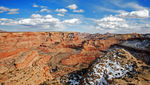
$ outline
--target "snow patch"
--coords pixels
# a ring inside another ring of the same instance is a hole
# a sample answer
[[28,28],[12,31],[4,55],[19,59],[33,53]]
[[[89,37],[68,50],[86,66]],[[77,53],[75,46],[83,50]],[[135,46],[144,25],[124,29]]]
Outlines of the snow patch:
[[[114,61],[110,60],[109,58],[105,60],[103,60],[103,62],[99,59],[97,62],[99,63],[94,64],[93,68],[89,71],[88,76],[88,77],[84,79],[85,84],[87,84],[89,83],[91,85],[95,85],[93,84],[100,85],[108,85],[110,84],[106,81],[108,80],[112,80],[114,78],[122,78],[126,76],[127,72],[129,72],[133,70],[133,69],[132,65],[127,65],[127,64],[123,66],[118,62],[117,61],[116,59],[119,58],[121,58],[115,54],[113,55]],[[87,82],[88,80],[88,83]]]

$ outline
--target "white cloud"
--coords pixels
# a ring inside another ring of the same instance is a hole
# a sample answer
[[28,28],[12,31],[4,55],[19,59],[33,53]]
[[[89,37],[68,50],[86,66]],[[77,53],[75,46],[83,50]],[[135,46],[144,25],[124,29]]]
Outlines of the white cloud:
[[64,16],[64,14],[56,14],[59,16]]
[[80,13],[85,11],[82,9],[76,9],[79,7],[75,4],[73,4],[66,7],[69,8],[71,11],[72,9],[74,13],[75,12]]
[[38,5],[34,4],[33,3],[33,7],[40,7]]
[[115,32],[117,30],[124,30],[128,29],[129,25],[127,24],[126,20],[125,20],[122,18],[117,17],[113,16],[107,16],[109,17],[105,17],[99,20],[97,20],[95,21],[97,26],[96,27],[97,30],[103,30],[103,31],[107,30],[108,32],[108,30],[112,32]]
[[104,22],[114,22],[115,21],[119,22],[126,21],[122,18],[120,18],[112,16],[107,16],[109,17],[105,17],[97,21]]
[[18,13],[19,9],[13,9],[1,6],[0,7],[0,13],[8,12],[6,13],[9,14],[18,14],[19,12]]
[[65,9],[56,9],[56,12],[65,13],[68,11]]
[[47,12],[48,13],[52,11],[50,10],[49,10],[47,6],[39,6],[35,4],[34,3],[33,7],[39,7],[40,8],[40,12]]
[[18,23],[18,24],[26,26],[31,26],[36,27],[40,26],[38,27],[46,27],[44,28],[48,27],[51,27],[56,28],[56,26],[59,22],[60,24],[60,20],[51,16],[51,15],[42,16],[38,14],[32,14],[31,18],[23,19],[19,20]]
[[49,13],[50,11],[50,10],[46,8],[43,8],[39,11],[41,12],[45,12]]
[[[102,33],[110,32],[111,33],[131,33],[135,32],[140,33],[148,33],[150,31],[150,27],[149,23],[150,24],[149,20],[141,18],[138,19],[134,18],[125,18],[117,16],[113,15],[115,16],[110,15],[112,16],[108,16],[100,19],[96,19],[94,20],[95,24],[95,28],[93,27],[93,30],[96,30],[93,32],[97,32],[95,31]],[[92,24],[93,25],[94,27],[94,24]]]
[[120,5],[120,7],[127,8],[132,8],[136,10],[140,10],[147,9],[145,7],[141,6],[138,4],[134,2],[130,2],[122,5]]
[[17,23],[17,21],[10,19],[5,18],[1,18],[0,21],[0,25],[16,25]]
[[73,4],[66,7],[72,10],[74,10],[78,8],[79,7],[75,4]]
[[42,28],[44,29],[55,30],[59,31],[57,30],[63,30],[67,28],[69,26],[75,25],[80,23],[80,20],[75,18],[71,19],[65,20],[62,21],[57,18],[55,18],[51,15],[41,16],[43,15],[37,14],[32,14],[30,18],[26,18],[17,20],[15,20],[4,18],[0,18],[0,25],[3,26],[1,25],[6,26],[22,26],[24,27],[37,29],[40,28],[40,29]]
[[124,12],[116,16],[124,17],[128,17],[139,18],[149,18],[150,16],[149,15],[149,11],[145,9],[143,10],[136,11],[128,12]]
[[18,13],[19,9],[9,9],[9,12],[6,14],[18,14],[19,12]]
[[79,10],[73,10],[73,12],[76,12],[81,13],[85,11],[81,9]]
[[121,8],[129,8],[135,10],[140,10],[147,9],[147,8],[140,5],[135,2],[131,2],[133,1],[125,3],[124,4],[123,0],[116,0],[118,1],[114,0],[110,0],[112,1],[108,1],[115,5]]
[[53,16],[51,15],[47,15],[45,16],[44,17],[44,18],[49,19],[53,18]]
[[74,19],[64,20],[63,23],[70,24],[78,24],[82,22],[78,19],[76,18],[72,18]]
[[94,6],[95,9],[99,11],[106,11],[110,12],[117,13],[115,16],[119,17],[117,16],[124,18],[139,18],[137,19],[142,18],[149,18],[150,17],[149,13],[150,15],[150,10],[148,8],[141,6],[138,4],[134,2],[122,3],[122,0],[115,1],[114,0],[110,1],[111,2],[115,5],[119,7],[120,7],[120,9],[124,8],[128,9],[132,9],[134,11],[129,11],[131,12],[123,10],[118,10],[107,8],[105,8],[101,6]]
[[10,9],[2,6],[0,8],[0,13],[6,12]]
[[[148,19],[147,20],[143,19],[138,19],[138,22],[136,21],[137,19],[135,18],[130,19],[126,18],[122,18],[118,16],[107,16],[103,18],[99,19],[87,18],[78,14],[78,16],[75,14],[70,17],[69,16],[67,17],[71,19],[69,19],[61,20],[50,15],[43,16],[39,14],[32,14],[31,17],[22,19],[16,19],[16,20],[4,18],[0,18],[0,26],[4,27],[5,26],[10,26],[12,29],[13,31],[13,27],[18,26],[20,26],[17,28],[23,28],[17,30],[35,31],[46,31],[44,30],[51,31],[67,31],[65,30],[85,32],[96,33],[104,33],[108,32],[115,33],[130,33],[134,32],[143,33],[148,33],[150,30],[150,23]],[[72,18],[75,17],[77,18]]]
[[31,18],[35,19],[37,18],[41,18],[43,17],[39,14],[33,14],[32,13]]

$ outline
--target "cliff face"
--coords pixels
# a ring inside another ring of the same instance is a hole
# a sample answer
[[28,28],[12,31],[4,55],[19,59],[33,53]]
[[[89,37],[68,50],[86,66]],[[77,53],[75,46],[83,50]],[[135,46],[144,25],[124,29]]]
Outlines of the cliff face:
[[118,34],[107,34],[103,35],[99,34],[91,34],[72,32],[26,32],[24,33],[0,33],[0,83],[3,83],[7,85],[33,84],[31,85],[46,83],[46,81],[49,81],[49,84],[61,84],[60,78],[65,75],[67,75],[72,72],[77,71],[75,70],[87,69],[92,62],[97,58],[103,55],[104,53],[100,51],[106,51],[113,45],[118,44],[126,40],[134,38],[139,38],[144,35],[134,34],[126,34],[122,35]]

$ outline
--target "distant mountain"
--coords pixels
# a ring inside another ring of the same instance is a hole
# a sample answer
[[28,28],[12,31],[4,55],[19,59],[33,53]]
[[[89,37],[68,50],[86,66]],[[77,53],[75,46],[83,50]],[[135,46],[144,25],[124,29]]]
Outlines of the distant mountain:
[[0,32],[5,32],[7,31],[0,30]]

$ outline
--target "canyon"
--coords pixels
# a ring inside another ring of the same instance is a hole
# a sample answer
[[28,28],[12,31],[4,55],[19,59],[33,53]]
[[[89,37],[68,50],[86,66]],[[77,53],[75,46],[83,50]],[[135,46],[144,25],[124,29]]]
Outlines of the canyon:
[[94,34],[74,32],[1,32],[0,35],[0,85],[110,85],[148,85],[150,82],[150,34],[139,34],[135,33],[127,34],[113,34],[109,33],[105,34]]

